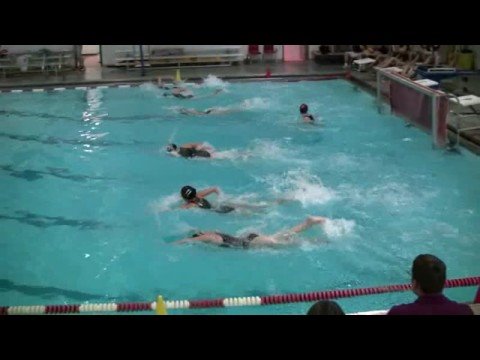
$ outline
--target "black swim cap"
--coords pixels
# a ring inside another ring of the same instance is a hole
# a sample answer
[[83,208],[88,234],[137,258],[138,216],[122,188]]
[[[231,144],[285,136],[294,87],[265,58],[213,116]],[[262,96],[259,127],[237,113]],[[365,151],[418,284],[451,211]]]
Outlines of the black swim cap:
[[300,108],[300,113],[303,114],[307,113],[308,111],[308,105],[304,104],[301,104],[299,110]]
[[181,190],[181,196],[186,200],[191,200],[195,198],[196,196],[196,189],[190,186],[184,186]]
[[167,147],[167,151],[169,152],[173,152],[171,151],[177,150],[177,145],[176,145],[172,143],[173,144],[169,144]]

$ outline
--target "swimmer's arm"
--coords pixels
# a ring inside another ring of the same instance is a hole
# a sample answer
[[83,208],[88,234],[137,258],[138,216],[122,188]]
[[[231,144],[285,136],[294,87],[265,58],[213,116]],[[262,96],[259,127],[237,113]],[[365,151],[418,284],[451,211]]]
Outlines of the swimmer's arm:
[[173,242],[177,244],[182,244],[191,242],[195,241],[206,242],[212,242],[212,240],[208,234],[203,234],[201,235],[196,237],[183,239],[178,241]]
[[182,144],[181,147],[184,148],[195,149],[200,148],[198,149],[203,148],[203,144],[201,143],[189,143],[185,144]]
[[220,192],[218,188],[217,187],[213,187],[211,188],[210,188],[200,191],[197,196],[202,198],[207,196],[213,193],[216,193],[218,196]]
[[309,114],[308,114],[304,116],[303,117],[303,121],[307,123],[314,123],[315,120],[313,116]]
[[186,203],[188,204],[184,204],[180,207],[183,209],[188,209],[196,206],[196,204],[194,203]]
[[183,109],[179,111],[185,115],[205,115],[205,113],[194,109]]

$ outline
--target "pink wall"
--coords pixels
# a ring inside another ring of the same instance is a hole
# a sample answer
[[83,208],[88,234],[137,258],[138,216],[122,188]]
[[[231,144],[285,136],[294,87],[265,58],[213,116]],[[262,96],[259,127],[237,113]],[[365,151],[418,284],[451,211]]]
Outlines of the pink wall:
[[284,50],[284,60],[285,62],[292,61],[301,61],[305,60],[306,50],[306,45],[285,45],[283,46]]

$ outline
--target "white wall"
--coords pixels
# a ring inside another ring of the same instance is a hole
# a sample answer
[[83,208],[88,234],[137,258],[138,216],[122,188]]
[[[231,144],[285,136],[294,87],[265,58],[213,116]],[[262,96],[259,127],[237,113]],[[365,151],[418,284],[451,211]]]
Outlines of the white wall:
[[2,45],[3,48],[7,49],[9,53],[13,54],[20,53],[24,53],[33,51],[37,51],[41,49],[47,49],[53,51],[73,51],[73,46],[75,45]]
[[[220,50],[226,48],[240,46],[241,48],[241,53],[246,57],[248,50],[248,45],[150,45],[151,50],[158,49],[178,48],[182,48],[188,52],[192,51],[212,50],[216,49]],[[133,51],[133,47],[136,46],[137,55],[139,50],[139,45],[102,45],[102,59],[103,65],[108,66],[115,65],[115,53],[120,50],[127,51]],[[283,59],[283,49],[282,45],[275,45],[278,50],[276,54],[276,59],[279,60]],[[260,46],[260,50],[263,51],[263,46]]]
[[95,55],[99,53],[99,45],[83,45],[82,50],[82,54],[85,55]]

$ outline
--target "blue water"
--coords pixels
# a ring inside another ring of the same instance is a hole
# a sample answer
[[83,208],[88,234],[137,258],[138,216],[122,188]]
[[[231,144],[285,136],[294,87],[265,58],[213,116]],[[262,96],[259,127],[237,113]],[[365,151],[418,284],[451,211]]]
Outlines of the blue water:
[[[157,293],[169,300],[261,295],[361,287],[408,282],[411,262],[419,253],[433,253],[447,262],[449,278],[480,275],[480,159],[465,150],[459,156],[432,149],[430,136],[387,113],[379,114],[373,96],[342,80],[291,83],[261,82],[226,84],[211,78],[205,85],[192,87],[195,93],[206,96],[219,86],[226,90],[215,97],[186,100],[162,97],[163,91],[148,83],[136,88],[93,89],[46,93],[0,94],[0,305],[52,304],[115,301],[153,301]],[[174,246],[171,242],[186,237],[194,230],[218,230],[236,235],[251,230],[268,234],[296,225],[311,213],[331,218],[325,229],[313,228],[301,236],[299,245],[273,250],[234,250],[201,245]],[[295,200],[258,213],[244,212],[223,215],[201,210],[179,210],[179,189],[187,183],[200,189],[218,185],[223,191],[221,198],[261,204],[284,196]],[[188,160],[167,156],[163,147],[168,143],[207,142],[223,153],[223,160]],[[354,298],[338,301],[347,312],[383,309],[415,298],[409,293]],[[303,314],[311,305],[303,303],[284,306],[212,309],[199,313],[221,314]],[[241,109],[235,113],[211,116],[184,116],[175,111],[180,107],[204,109],[214,106]],[[312,114],[322,118],[323,126],[300,125],[297,121],[298,104],[308,102]],[[472,301],[475,288],[448,290],[446,294],[459,301]],[[198,313],[193,311],[173,311],[177,314]]]

